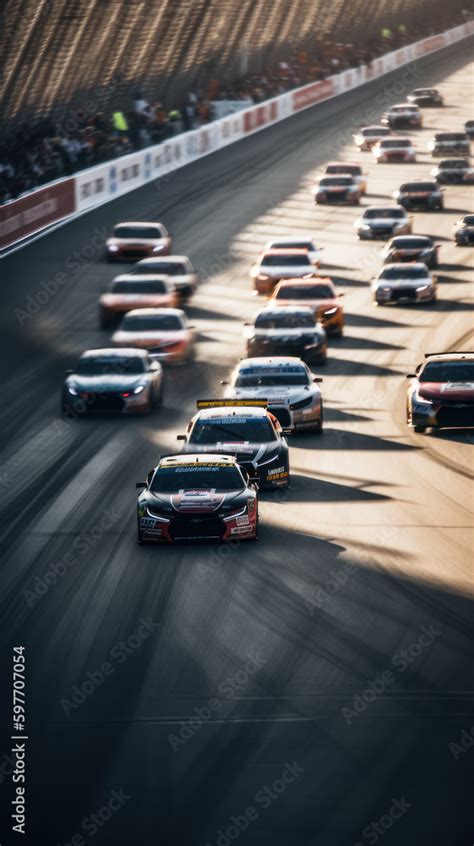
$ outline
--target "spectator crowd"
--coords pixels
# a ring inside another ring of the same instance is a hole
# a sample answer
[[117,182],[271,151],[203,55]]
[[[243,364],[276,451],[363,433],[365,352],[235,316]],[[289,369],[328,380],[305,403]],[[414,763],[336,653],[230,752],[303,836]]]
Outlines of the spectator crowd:
[[170,136],[197,128],[213,120],[216,112],[215,104],[220,101],[250,101],[256,103],[348,68],[370,63],[376,56],[433,33],[428,27],[409,32],[402,23],[394,32],[388,27],[382,28],[378,37],[359,46],[349,43],[335,43],[322,36],[316,41],[313,34],[290,50],[286,58],[263,72],[225,83],[219,78],[208,78],[198,91],[186,94],[179,103],[171,106],[146,100],[140,91],[134,92],[125,111],[117,110],[107,115],[100,111],[93,113],[75,108],[72,128],[70,118],[62,123],[46,117],[31,124],[25,123],[14,129],[0,147],[0,204],[16,198],[47,182],[160,142]]

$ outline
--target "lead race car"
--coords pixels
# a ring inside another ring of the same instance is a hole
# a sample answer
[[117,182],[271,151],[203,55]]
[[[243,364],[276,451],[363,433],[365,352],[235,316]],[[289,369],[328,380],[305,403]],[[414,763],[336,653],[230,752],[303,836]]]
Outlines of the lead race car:
[[165,455],[148,475],[146,481],[136,483],[137,488],[142,489],[137,501],[137,539],[139,544],[154,542],[160,543],[247,540],[258,540],[258,489],[255,480],[250,479],[245,469],[239,466],[234,456],[218,454]]
[[421,433],[430,427],[435,429],[453,427],[474,427],[474,352],[455,352],[426,354],[424,362],[417,367],[416,372],[406,376],[412,381],[408,389],[407,404],[407,423],[414,427],[415,432]]
[[198,412],[188,424],[186,435],[177,435],[178,440],[184,441],[182,452],[194,454],[216,453],[234,455],[239,465],[247,471],[250,477],[257,478],[261,488],[288,487],[290,481],[289,450],[281,425],[275,416],[267,410],[267,400],[243,399],[212,399],[197,401]]
[[233,372],[230,383],[225,382],[221,383],[229,386],[226,391],[228,399],[252,398],[259,399],[265,398],[268,403],[268,410],[272,412],[285,430],[293,432],[303,429],[309,429],[319,436],[323,431],[323,403],[319,385],[323,380],[319,377],[314,377],[308,366],[297,357],[261,357],[242,359]]

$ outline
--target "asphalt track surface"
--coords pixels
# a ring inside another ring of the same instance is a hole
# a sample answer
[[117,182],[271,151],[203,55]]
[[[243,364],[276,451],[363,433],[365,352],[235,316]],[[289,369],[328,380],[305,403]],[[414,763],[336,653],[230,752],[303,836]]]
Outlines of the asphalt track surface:
[[[368,280],[378,269],[381,244],[358,243],[353,231],[356,209],[315,207],[308,189],[326,160],[338,157],[365,161],[370,173],[367,203],[385,202],[403,180],[428,173],[433,164],[423,148],[435,128],[458,128],[473,114],[470,51],[466,43],[298,116],[87,215],[2,262],[2,422],[3,562],[0,578],[4,720],[1,747],[2,845],[20,841],[10,829],[12,786],[9,774],[10,647],[25,644],[28,668],[27,843],[48,846],[67,843],[194,846],[240,844],[335,846],[381,842],[386,846],[471,844],[469,771],[474,753],[465,739],[474,722],[472,695],[472,435],[460,431],[416,435],[404,425],[406,376],[428,351],[472,347],[471,249],[455,248],[451,235],[453,221],[472,208],[472,188],[447,188],[445,212],[415,214],[415,232],[434,235],[442,245],[439,302],[423,308],[374,308]],[[139,548],[135,539],[135,486],[162,453],[172,451],[200,396],[219,395],[220,384],[242,353],[242,324],[261,304],[251,294],[247,271],[261,244],[272,235],[312,231],[325,249],[325,264],[345,294],[347,326],[345,338],[333,342],[322,375],[327,428],[322,438],[302,435],[291,439],[292,487],[285,496],[261,495],[261,542],[226,550],[219,547]],[[63,372],[84,348],[107,344],[108,334],[97,329],[97,295],[118,271],[104,263],[98,244],[115,221],[126,218],[163,220],[175,236],[175,251],[189,254],[205,280],[188,311],[200,333],[195,366],[167,370],[165,408],[149,418],[63,421],[58,412]],[[439,84],[448,106],[425,112],[425,129],[414,134],[421,150],[417,165],[374,165],[370,156],[353,150],[350,133],[413,87]],[[57,273],[65,273],[68,281],[27,319],[21,313]]]

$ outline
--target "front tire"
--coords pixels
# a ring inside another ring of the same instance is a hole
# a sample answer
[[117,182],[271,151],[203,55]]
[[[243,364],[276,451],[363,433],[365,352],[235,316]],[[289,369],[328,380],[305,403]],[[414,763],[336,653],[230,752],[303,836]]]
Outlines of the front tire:
[[417,433],[422,434],[426,432],[426,426],[424,426],[417,424],[418,425],[414,425],[414,432]]

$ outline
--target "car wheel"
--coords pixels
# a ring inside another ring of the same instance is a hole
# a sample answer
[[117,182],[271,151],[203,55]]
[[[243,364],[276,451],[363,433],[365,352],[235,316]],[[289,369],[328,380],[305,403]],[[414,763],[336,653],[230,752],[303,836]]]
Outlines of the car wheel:
[[415,425],[414,428],[415,433],[425,433],[427,427],[425,426],[419,425]]

